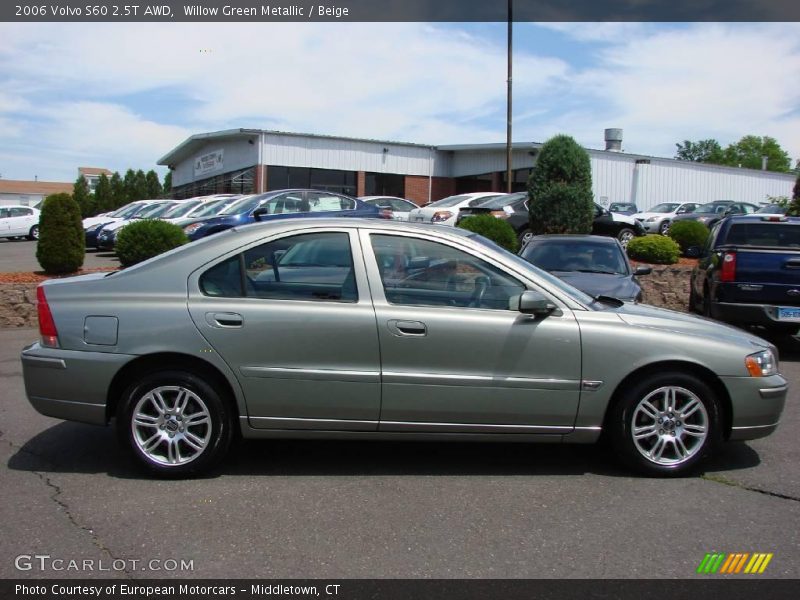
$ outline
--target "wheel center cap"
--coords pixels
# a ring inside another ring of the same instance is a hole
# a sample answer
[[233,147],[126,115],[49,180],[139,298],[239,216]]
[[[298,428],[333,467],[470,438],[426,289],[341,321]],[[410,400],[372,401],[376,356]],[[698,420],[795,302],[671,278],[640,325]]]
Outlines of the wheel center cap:
[[166,429],[170,432],[175,432],[178,430],[179,426],[176,420],[170,419],[165,423]]

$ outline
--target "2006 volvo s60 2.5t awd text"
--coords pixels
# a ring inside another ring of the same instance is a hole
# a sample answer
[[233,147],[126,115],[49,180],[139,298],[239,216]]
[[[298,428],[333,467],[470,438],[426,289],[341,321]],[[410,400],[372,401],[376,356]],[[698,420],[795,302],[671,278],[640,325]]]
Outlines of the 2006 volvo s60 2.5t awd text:
[[595,443],[603,432],[626,464],[646,474],[669,475],[686,473],[723,441],[760,438],[776,429],[787,391],[774,346],[748,333],[698,317],[585,294],[477,235],[453,228],[372,220],[321,219],[280,221],[239,227],[172,251],[126,270],[44,282],[38,289],[41,340],[22,351],[26,392],[33,406],[45,415],[97,424],[115,423],[121,440],[141,464],[158,474],[184,475],[204,471],[224,455],[233,438],[311,437]]

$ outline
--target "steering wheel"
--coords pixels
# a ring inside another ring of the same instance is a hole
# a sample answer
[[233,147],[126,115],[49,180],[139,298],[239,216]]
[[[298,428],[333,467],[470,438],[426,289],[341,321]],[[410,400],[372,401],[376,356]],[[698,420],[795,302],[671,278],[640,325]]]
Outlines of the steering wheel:
[[474,288],[469,301],[468,307],[473,308],[481,308],[482,302],[486,292],[491,284],[490,278],[484,275],[475,278],[474,283]]

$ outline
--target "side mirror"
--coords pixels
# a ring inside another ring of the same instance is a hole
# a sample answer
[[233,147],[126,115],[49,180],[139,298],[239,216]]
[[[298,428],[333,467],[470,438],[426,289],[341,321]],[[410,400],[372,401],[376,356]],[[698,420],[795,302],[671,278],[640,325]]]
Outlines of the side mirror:
[[259,207],[253,212],[253,216],[257,222],[260,222],[263,215],[269,214],[267,207]]
[[637,266],[635,270],[634,271],[634,275],[639,276],[652,274],[652,267],[650,266]]
[[545,316],[550,314],[556,310],[557,306],[541,293],[537,291],[528,290],[512,300],[514,306],[510,307],[524,314],[529,314],[541,316]]
[[690,246],[685,252],[685,256],[688,258],[698,258],[701,254],[701,250],[702,250],[700,246]]

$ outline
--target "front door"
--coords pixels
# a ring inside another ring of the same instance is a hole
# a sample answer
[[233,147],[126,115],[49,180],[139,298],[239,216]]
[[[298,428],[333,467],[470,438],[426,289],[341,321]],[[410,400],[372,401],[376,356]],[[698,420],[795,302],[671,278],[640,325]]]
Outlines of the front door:
[[379,415],[380,397],[378,340],[374,315],[359,247],[352,244],[357,235],[344,228],[310,229],[306,232],[273,238],[226,257],[191,276],[189,283],[189,308],[195,324],[210,344],[236,373],[245,395],[252,427],[288,429],[376,430]]
[[381,354],[382,398],[380,430],[528,433],[567,433],[574,427],[580,391],[581,353],[579,329],[572,312],[565,307],[542,319],[508,308],[528,286],[487,257],[482,258],[444,241],[434,241],[396,232],[361,232],[361,238],[375,306]]

